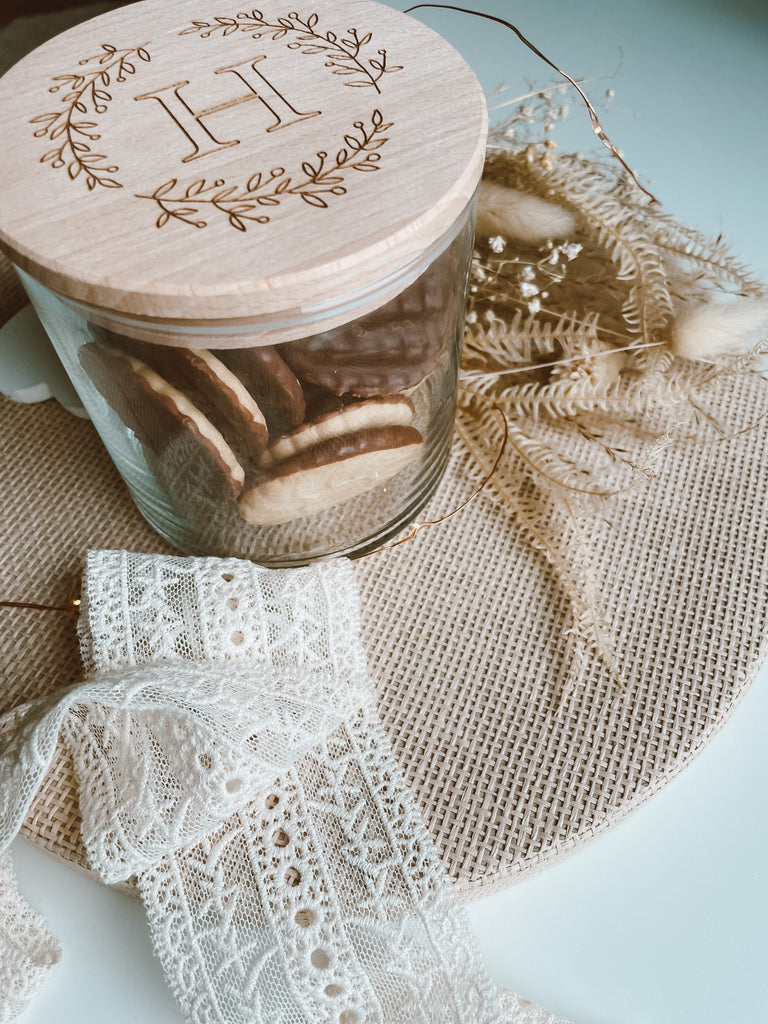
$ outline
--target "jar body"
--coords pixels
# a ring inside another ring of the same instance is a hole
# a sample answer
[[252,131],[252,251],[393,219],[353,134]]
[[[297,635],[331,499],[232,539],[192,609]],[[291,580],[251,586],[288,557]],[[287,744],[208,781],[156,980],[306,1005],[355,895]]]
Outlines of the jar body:
[[237,347],[228,347],[232,335],[209,327],[202,347],[199,328],[184,338],[184,327],[174,326],[174,345],[147,339],[146,324],[137,329],[81,305],[76,308],[22,272],[22,281],[82,401],[142,514],[163,538],[187,554],[243,557],[269,566],[297,565],[332,555],[357,555],[376,548],[411,522],[436,489],[450,453],[474,220],[473,201],[421,264],[390,286],[383,304],[326,331],[308,321],[293,339],[275,344],[264,343],[264,331],[238,329]]

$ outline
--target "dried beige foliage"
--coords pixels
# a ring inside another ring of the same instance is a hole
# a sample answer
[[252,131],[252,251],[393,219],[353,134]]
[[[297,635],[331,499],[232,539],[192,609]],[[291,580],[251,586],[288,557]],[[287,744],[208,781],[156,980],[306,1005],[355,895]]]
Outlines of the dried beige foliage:
[[590,552],[590,517],[608,514],[613,497],[654,477],[654,464],[666,447],[718,427],[704,411],[708,393],[730,375],[757,372],[768,343],[768,291],[731,253],[721,238],[710,238],[680,223],[642,192],[613,160],[557,153],[549,134],[562,109],[554,106],[559,90],[551,88],[520,106],[492,135],[481,194],[459,400],[458,431],[470,454],[470,468],[482,474],[490,471],[503,437],[502,413],[508,429],[507,448],[489,486],[511,510],[529,538],[555,567],[572,603],[575,631],[583,654],[592,651],[613,667],[613,648]]

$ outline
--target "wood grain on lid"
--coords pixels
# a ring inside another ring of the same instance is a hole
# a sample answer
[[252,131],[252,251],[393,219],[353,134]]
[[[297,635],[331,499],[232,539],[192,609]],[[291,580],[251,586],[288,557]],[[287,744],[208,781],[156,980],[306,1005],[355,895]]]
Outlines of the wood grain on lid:
[[473,194],[482,169],[486,124],[485,100],[471,69],[448,43],[417,20],[369,0],[330,0],[316,8],[285,0],[267,0],[257,9],[228,8],[214,0],[142,0],[67,31],[30,54],[0,79],[0,127],[5,149],[0,175],[0,246],[16,263],[46,285],[72,299],[133,316],[210,322],[304,311],[367,288],[411,262],[450,227]]

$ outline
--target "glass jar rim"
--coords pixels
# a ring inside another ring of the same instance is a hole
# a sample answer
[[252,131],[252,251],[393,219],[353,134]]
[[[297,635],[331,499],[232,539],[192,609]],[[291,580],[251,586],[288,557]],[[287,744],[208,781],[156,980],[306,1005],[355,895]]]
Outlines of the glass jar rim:
[[[56,290],[49,288],[67,307],[87,321],[139,340],[179,347],[234,348],[278,344],[343,325],[379,308],[406,289],[448,248],[475,212],[478,189],[454,222],[424,250],[387,275],[356,289],[277,314],[267,313],[260,317],[213,319],[208,321],[141,317],[117,310],[107,309],[67,296]],[[22,278],[37,279],[17,266],[16,270]]]

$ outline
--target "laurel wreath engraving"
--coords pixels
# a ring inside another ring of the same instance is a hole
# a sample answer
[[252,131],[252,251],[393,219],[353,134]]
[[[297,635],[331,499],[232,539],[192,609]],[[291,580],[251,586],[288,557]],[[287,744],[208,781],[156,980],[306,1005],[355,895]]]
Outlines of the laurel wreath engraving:
[[272,22],[267,21],[261,11],[254,9],[250,12],[240,12],[234,17],[217,16],[211,21],[193,20],[192,24],[180,32],[179,35],[198,34],[205,39],[219,32],[225,36],[246,32],[254,39],[270,38],[274,40],[288,38],[287,47],[308,55],[320,54],[325,57],[325,66],[335,75],[349,77],[345,85],[351,87],[373,87],[380,93],[379,81],[384,75],[402,70],[402,66],[388,65],[386,49],[378,49],[375,57],[361,58],[361,52],[373,41],[370,31],[361,37],[357,29],[350,27],[342,37],[331,31],[321,33],[317,28],[320,17],[314,12],[303,19],[295,11]]
[[103,43],[101,52],[79,60],[78,66],[87,69],[80,73],[54,75],[51,80],[56,83],[47,90],[52,94],[67,90],[61,98],[63,109],[42,114],[31,119],[30,124],[42,125],[34,133],[35,138],[47,138],[51,141],[59,141],[59,145],[45,153],[40,159],[40,163],[49,163],[54,170],[66,167],[70,179],[75,180],[83,173],[89,191],[98,186],[109,188],[122,188],[121,184],[112,176],[120,169],[111,163],[105,154],[93,152],[90,143],[98,141],[100,137],[97,120],[83,119],[105,113],[113,95],[106,89],[114,83],[124,83],[136,70],[135,60],[149,62],[151,58],[145,44],[138,47],[119,50],[114,45]]
[[326,151],[318,151],[314,159],[301,162],[301,176],[290,175],[281,167],[252,174],[244,184],[230,183],[220,177],[212,180],[201,178],[187,185],[181,184],[176,177],[166,181],[151,193],[137,194],[137,198],[152,199],[161,210],[155,224],[160,229],[173,219],[202,229],[208,225],[206,218],[214,213],[226,215],[229,226],[245,232],[249,223],[265,224],[270,222],[269,210],[280,205],[284,200],[298,197],[308,205],[319,208],[327,208],[329,198],[346,194],[343,171],[376,172],[381,155],[377,152],[389,139],[384,133],[393,127],[393,122],[385,122],[380,110],[374,109],[368,125],[361,121],[355,121],[351,132],[344,135],[343,145],[331,159]]

